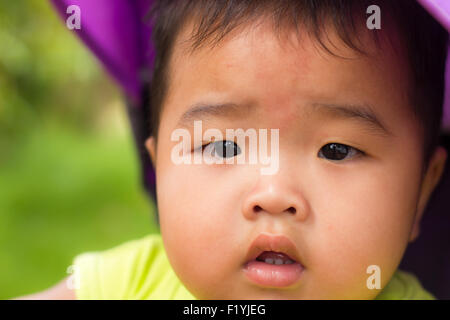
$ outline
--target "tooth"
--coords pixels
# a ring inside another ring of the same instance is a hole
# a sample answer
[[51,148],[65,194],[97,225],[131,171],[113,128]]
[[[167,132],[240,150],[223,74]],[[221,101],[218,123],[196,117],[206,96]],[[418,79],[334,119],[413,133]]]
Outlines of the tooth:
[[293,261],[291,260],[287,260],[283,263],[286,264],[293,264]]
[[283,264],[283,260],[281,259],[276,259],[275,262],[276,265],[280,265]]
[[274,259],[270,258],[266,258],[265,261],[265,263],[272,264],[274,263]]

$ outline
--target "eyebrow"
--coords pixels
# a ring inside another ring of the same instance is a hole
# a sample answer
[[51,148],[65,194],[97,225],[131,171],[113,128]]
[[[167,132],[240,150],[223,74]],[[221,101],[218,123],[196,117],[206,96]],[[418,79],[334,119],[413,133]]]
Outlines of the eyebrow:
[[194,105],[185,112],[183,114],[178,122],[178,126],[183,126],[187,127],[192,125],[193,121],[198,120],[207,120],[211,118],[228,118],[230,119],[243,117],[251,109],[251,105],[241,105],[234,103],[228,102],[226,103],[215,104],[211,104],[199,103]]
[[[393,136],[392,132],[386,127],[373,110],[373,108],[368,105],[335,104],[315,103],[306,105],[311,109],[310,111],[324,113],[340,119],[349,119],[358,121],[370,129],[374,134],[384,136]],[[183,114],[178,122],[178,126],[190,127],[195,120],[207,120],[211,118],[227,118],[232,119],[241,118],[252,110],[252,105],[241,105],[227,101],[226,103],[212,104],[201,103],[195,104],[185,112]]]
[[350,119],[358,121],[364,125],[368,126],[374,134],[385,136],[392,136],[393,134],[379,118],[373,110],[373,108],[368,105],[348,105],[350,104],[343,105],[333,104],[315,103],[310,106],[317,111],[324,112],[328,113],[338,118],[345,119]]

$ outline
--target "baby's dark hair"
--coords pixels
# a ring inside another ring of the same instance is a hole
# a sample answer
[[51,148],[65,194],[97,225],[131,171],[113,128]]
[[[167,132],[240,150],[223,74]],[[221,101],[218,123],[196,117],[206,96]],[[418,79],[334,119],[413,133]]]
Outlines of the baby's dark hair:
[[[303,31],[312,36],[322,48],[331,54],[335,54],[326,43],[327,35],[326,25],[331,25],[345,45],[359,53],[366,54],[358,36],[360,28],[366,28],[366,19],[370,16],[365,12],[369,6],[375,4],[380,7],[382,26],[386,20],[393,23],[403,41],[412,77],[413,88],[410,89],[409,96],[414,113],[421,121],[424,131],[424,167],[426,167],[434,150],[439,143],[443,106],[444,84],[444,74],[448,40],[448,33],[415,1],[407,0],[275,0],[155,0],[149,14],[153,26],[152,41],[156,52],[151,80],[148,110],[150,134],[157,139],[161,109],[168,91],[169,80],[168,67],[176,39],[182,29],[190,22],[195,22],[191,42],[191,52],[205,45],[213,46],[217,44],[227,35],[238,27],[256,23],[261,17],[273,20],[274,31],[279,35],[281,31],[295,30],[300,37]],[[371,30],[375,42],[379,43],[379,30]]]

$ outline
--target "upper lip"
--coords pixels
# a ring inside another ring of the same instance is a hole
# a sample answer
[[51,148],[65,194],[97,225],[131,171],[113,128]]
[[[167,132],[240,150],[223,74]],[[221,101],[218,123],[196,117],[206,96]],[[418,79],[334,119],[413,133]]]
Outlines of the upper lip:
[[293,241],[292,241],[287,237],[283,235],[273,235],[265,233],[260,233],[252,242],[248,250],[246,258],[246,263],[250,261],[255,260],[262,252],[267,251],[271,251],[276,252],[283,253],[288,256],[292,260],[301,263],[298,251]]

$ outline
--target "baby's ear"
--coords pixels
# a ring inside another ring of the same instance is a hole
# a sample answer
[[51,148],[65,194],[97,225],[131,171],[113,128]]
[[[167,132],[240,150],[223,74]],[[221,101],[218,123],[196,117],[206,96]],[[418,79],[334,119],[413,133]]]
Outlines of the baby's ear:
[[418,205],[416,214],[411,232],[409,241],[411,242],[415,240],[418,236],[420,232],[420,223],[430,197],[435,188],[438,184],[441,178],[444,171],[447,158],[447,152],[445,148],[441,146],[438,146],[433,154],[426,172],[422,182]]
[[156,142],[154,137],[152,136],[151,136],[146,140],[145,144],[146,148],[149,153],[153,165],[155,168],[156,162]]

